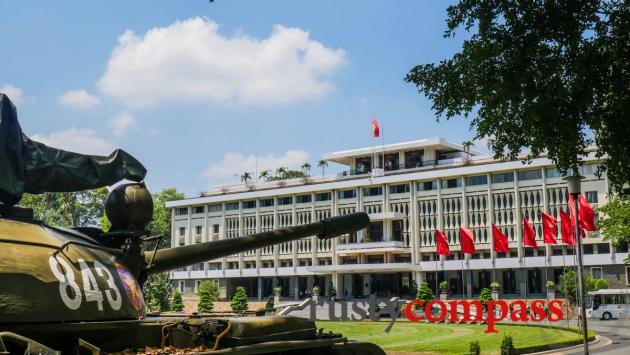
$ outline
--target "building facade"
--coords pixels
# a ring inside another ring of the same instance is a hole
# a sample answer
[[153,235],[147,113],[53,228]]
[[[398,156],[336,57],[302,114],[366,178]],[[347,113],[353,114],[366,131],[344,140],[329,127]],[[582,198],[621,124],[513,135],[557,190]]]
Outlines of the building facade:
[[[280,286],[284,297],[299,298],[316,284],[324,294],[335,291],[338,297],[361,298],[374,293],[378,296],[412,296],[419,281],[426,280],[434,291],[440,282],[447,281],[451,297],[475,297],[494,280],[500,284],[504,297],[521,297],[544,294],[549,280],[557,283],[564,267],[575,265],[574,249],[561,244],[559,232],[557,246],[544,245],[542,239],[541,211],[559,218],[560,210],[568,211],[567,187],[562,175],[548,158],[538,158],[525,165],[522,161],[501,161],[441,138],[432,138],[415,141],[332,153],[325,156],[324,160],[344,165],[348,170],[334,175],[227,186],[205,193],[200,197],[170,202],[166,205],[172,210],[172,247],[228,238],[313,222],[327,217],[362,211],[369,214],[371,221],[368,229],[334,239],[322,240],[312,237],[206,262],[171,272],[172,284],[186,295],[194,294],[199,283],[206,279],[219,280],[223,297],[229,297],[237,286],[244,286],[250,297],[261,299],[271,294],[274,286]],[[630,268],[622,263],[628,252],[627,246],[617,249],[602,239],[598,232],[587,232],[583,243],[585,271],[597,278],[606,277],[611,288],[629,288]],[[580,174],[584,176],[582,191],[593,208],[605,203],[610,198],[606,176],[597,176],[598,161],[593,150],[586,158]],[[473,231],[477,253],[473,255],[460,253],[459,227],[466,227]],[[509,238],[509,253],[493,253],[492,223]],[[524,246],[522,227],[525,216],[533,224],[539,246],[537,250]],[[450,258],[436,255],[435,229],[443,230],[447,237],[451,252]]]

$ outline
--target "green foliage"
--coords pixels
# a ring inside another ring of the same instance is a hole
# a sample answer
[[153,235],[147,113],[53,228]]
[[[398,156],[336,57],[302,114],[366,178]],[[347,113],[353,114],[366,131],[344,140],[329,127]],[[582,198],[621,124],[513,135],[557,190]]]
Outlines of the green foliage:
[[608,289],[608,284],[607,280],[602,278],[603,279],[596,279],[595,284],[595,291],[597,291],[603,289]]
[[220,292],[220,289],[218,281],[214,280],[204,280],[198,285],[197,290],[198,295],[200,290],[207,290],[212,298],[213,302],[214,301],[218,300]]
[[478,341],[472,341],[474,342],[470,342],[469,353],[471,355],[479,355],[481,351],[481,349]]
[[496,290],[498,290],[500,288],[500,284],[498,282],[494,281],[490,284],[491,289]]
[[329,166],[326,160],[319,160],[317,166],[321,168],[322,170],[322,176],[325,175],[325,167]]
[[171,308],[172,311],[182,311],[184,307],[184,305],[182,301],[182,297],[180,292],[176,290],[173,293]]
[[267,300],[265,307],[265,310],[269,312],[273,312],[274,310],[274,296],[272,296],[270,295]]
[[240,180],[240,181],[244,183],[248,183],[252,178],[251,173],[247,172],[245,172],[241,175]]
[[143,293],[145,302],[152,311],[169,311],[169,295],[171,290],[169,282],[169,273],[160,273],[149,276],[149,277],[143,286]]
[[320,287],[316,285],[312,288],[313,295],[314,294],[319,294],[320,290]]
[[331,281],[328,285],[326,292],[327,292],[327,296],[333,296],[331,295],[336,294],[336,290],[332,282]]
[[34,212],[34,217],[50,225],[65,227],[100,227],[104,213],[104,205],[108,192],[106,188],[101,188],[97,189],[77,192],[66,192],[54,193],[48,192],[40,194],[24,194],[19,204],[24,207],[32,208]]
[[279,168],[277,169],[276,170],[276,175],[272,176],[268,176],[266,180],[269,181],[277,181],[289,179],[300,178],[308,178],[309,176],[308,174],[303,171],[295,170],[288,170],[285,168]]
[[[161,192],[152,194],[154,203],[153,218],[148,227],[151,231],[153,235],[158,235],[162,234],[165,236],[161,239],[159,249],[170,247],[171,239],[171,210],[165,207],[166,202],[176,200],[180,200],[184,198],[184,194],[177,192],[176,188],[164,188]],[[154,248],[151,246],[147,245],[147,248]]]
[[503,355],[512,355],[516,353],[515,350],[513,343],[513,340],[511,336],[506,334],[503,338],[500,350],[500,354]]
[[416,296],[416,300],[421,300],[423,301],[425,305],[429,302],[435,299],[435,297],[426,280],[423,280],[417,292]]
[[445,291],[447,291],[449,287],[449,285],[448,281],[443,281],[441,282],[440,282],[439,286],[440,290]]
[[236,291],[232,299],[230,305],[233,311],[244,311],[248,309],[248,301],[246,291],[244,287],[238,287],[237,286]]
[[415,66],[406,77],[406,81],[414,84],[430,100],[438,118],[472,117],[471,128],[476,128],[476,140],[487,138],[497,158],[517,159],[523,148],[529,148],[528,157],[533,158],[545,154],[564,172],[577,170],[588,147],[594,143],[599,147],[598,156],[605,158],[603,166],[613,186],[618,188],[630,181],[630,128],[627,123],[630,104],[630,60],[628,5],[626,1],[578,1],[569,6],[564,2],[461,0],[447,9],[447,27],[444,37],[454,37],[456,30],[463,28],[467,33],[460,51],[440,62]]
[[210,293],[208,289],[200,289],[202,290],[198,290],[197,294],[199,297],[199,301],[197,305],[197,310],[199,313],[210,312],[212,311],[214,305],[213,304],[214,299],[213,298]]
[[603,217],[597,222],[597,227],[605,240],[611,240],[616,248],[619,248],[630,243],[630,195],[617,195],[610,202],[598,209],[598,211],[603,213]]
[[487,307],[487,302],[492,300],[492,294],[489,288],[483,288],[480,294],[479,299],[479,300],[486,309]]
[[[558,289],[568,297],[571,301],[575,302],[576,298],[577,282],[577,278],[575,270],[572,268],[566,268],[562,275],[560,275]],[[586,293],[599,290],[604,288],[608,288],[608,284],[607,280],[603,279],[593,279],[590,273],[584,272],[584,288]]]
[[546,286],[547,288],[551,288],[555,287],[555,283],[552,281],[547,281]]

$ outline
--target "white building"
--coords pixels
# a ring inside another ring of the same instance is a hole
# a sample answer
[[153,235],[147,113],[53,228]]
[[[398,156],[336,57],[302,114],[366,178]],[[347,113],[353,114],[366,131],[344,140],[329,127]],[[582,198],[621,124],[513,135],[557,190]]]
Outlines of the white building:
[[[220,187],[199,197],[167,203],[172,210],[172,246],[176,246],[234,237],[318,220],[331,216],[360,211],[369,213],[372,222],[367,230],[332,240],[319,240],[313,237],[215,260],[172,272],[173,284],[185,294],[193,294],[200,279],[219,279],[224,295],[231,295],[236,286],[244,286],[251,297],[266,298],[276,285],[282,286],[283,297],[295,297],[318,284],[323,292],[333,284],[339,296],[364,297],[372,293],[382,296],[411,294],[413,286],[425,278],[433,289],[439,281],[448,281],[452,297],[474,297],[494,279],[499,282],[504,296],[515,297],[544,293],[547,279],[557,283],[563,266],[574,264],[573,249],[560,244],[560,234],[557,246],[545,246],[542,241],[541,211],[545,211],[559,219],[559,209],[568,210],[566,184],[552,162],[543,157],[529,163],[500,161],[476,151],[464,152],[460,145],[438,137],[377,147],[348,150],[325,155],[324,160],[345,165],[348,170],[335,176],[320,177],[313,171],[313,177]],[[622,263],[628,252],[627,246],[618,251],[595,232],[589,233],[584,241],[584,268],[595,277],[606,277],[611,287],[628,287],[629,268]],[[585,160],[581,175],[585,176],[581,189],[592,206],[596,207],[608,200],[608,183],[605,175],[599,178],[595,175],[598,162],[593,151]],[[460,252],[459,229],[462,225],[474,231],[477,254],[463,258]],[[508,236],[510,252],[505,255],[493,253],[491,224],[495,224]],[[523,216],[527,216],[537,231],[538,251],[522,246]],[[446,232],[452,255],[444,260],[436,257],[435,228]]]

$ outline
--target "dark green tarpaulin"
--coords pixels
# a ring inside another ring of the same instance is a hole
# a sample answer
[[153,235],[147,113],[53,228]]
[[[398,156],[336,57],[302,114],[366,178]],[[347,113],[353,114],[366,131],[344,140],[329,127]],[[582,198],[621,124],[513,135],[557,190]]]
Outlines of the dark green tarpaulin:
[[24,193],[63,192],[87,190],[110,185],[124,179],[140,181],[146,176],[146,170],[140,162],[124,151],[119,149],[108,156],[99,156],[87,155],[56,149],[30,139],[23,133],[18,121],[15,107],[6,95],[0,93],[0,202],[6,205],[16,204]]

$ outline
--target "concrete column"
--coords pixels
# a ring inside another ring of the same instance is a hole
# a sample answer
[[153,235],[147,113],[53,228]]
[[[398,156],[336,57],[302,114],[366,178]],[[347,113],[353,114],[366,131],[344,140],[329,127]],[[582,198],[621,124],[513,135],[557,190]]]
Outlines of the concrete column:
[[[194,239],[192,228],[192,218],[191,220],[192,209],[191,207],[187,207],[187,214],[186,237],[185,243],[186,245],[190,245],[194,243]],[[192,269],[192,265],[188,265],[186,269],[188,273],[188,278],[190,278],[190,273]]]
[[262,300],[263,295],[262,294],[263,290],[262,292],[263,284],[262,279],[263,278],[259,277],[257,279],[257,298],[259,301]]
[[522,245],[523,237],[522,229],[521,202],[518,183],[518,175],[517,171],[514,171],[514,183],[515,205],[516,230],[517,236],[517,246],[519,262],[522,262],[522,258],[524,257],[524,249]]
[[[441,197],[441,179],[438,178],[437,181],[437,229],[443,230],[443,211]],[[440,255],[440,260],[444,259]],[[435,253],[434,256],[436,255]]]
[[417,205],[416,194],[417,186],[417,182],[411,182],[411,187],[409,211],[410,215],[409,217],[411,220],[409,234],[411,250],[412,250],[411,259],[412,265],[417,265],[419,260],[418,249],[418,235],[417,228],[418,220]]
[[[243,210],[242,202],[241,202],[239,208],[238,222],[239,224],[238,235],[243,237],[244,233],[244,229],[243,214],[242,210]],[[238,256],[239,269],[241,269],[241,270],[245,268],[244,261],[244,257],[243,253],[239,253]]]
[[495,222],[494,217],[494,201],[492,191],[492,181],[491,177],[492,177],[490,173],[487,174],[488,188],[487,198],[488,204],[488,213],[489,215],[487,220],[489,221],[487,228],[488,235],[490,236],[490,253],[493,264],[494,265],[495,260],[494,260],[496,256],[494,250],[494,240],[492,232],[492,226]]
[[[220,231],[219,236],[219,240],[226,239],[227,239],[226,230],[226,204],[225,202],[220,205],[222,205],[222,209],[221,224],[219,230]],[[227,257],[223,257],[221,263],[222,261],[222,270],[224,275],[225,275],[225,271],[227,268]]]
[[[171,223],[171,247],[174,247],[179,246],[178,239],[179,239],[179,235],[176,230],[175,223]],[[171,208],[171,221],[175,221],[176,212],[176,208],[174,207],[175,208]]]
[[520,295],[521,297],[525,298],[526,294],[526,283],[525,281],[527,276],[526,269],[522,268],[518,270],[519,277],[519,281]]
[[294,275],[293,277],[294,283],[294,299],[297,301],[299,298],[299,277],[298,275]]
[[[279,228],[278,223],[278,212],[277,208],[278,204],[278,198],[277,195],[274,199],[273,220],[273,228],[274,230]],[[277,275],[277,270],[279,262],[279,245],[274,245],[273,249],[274,251],[274,271]],[[274,288],[275,286],[275,282],[277,282],[276,278],[274,278]]]
[[[298,241],[294,240],[293,242],[292,240],[292,257],[293,271],[294,275],[296,274],[297,270],[297,266],[299,265],[298,260]],[[294,193],[292,196],[291,194],[292,200],[292,223],[293,227],[298,225],[297,220],[296,201],[296,197]]]
[[473,297],[473,287],[472,283],[473,275],[471,270],[467,270],[465,271],[466,281],[466,296],[469,300],[470,299]]
[[[547,186],[546,182],[545,167],[541,168],[542,178],[542,183],[543,205],[543,212],[548,213],[549,211],[548,201]],[[552,252],[552,246],[547,244],[544,244],[545,249],[545,253],[548,263],[550,259]],[[548,269],[547,269],[543,272],[545,272],[545,277],[548,277],[547,273]]]
[[[317,264],[317,259],[316,255],[317,251],[317,237],[312,235],[311,240],[311,264],[314,266],[318,265]],[[311,193],[311,222],[316,222],[315,200],[316,193]]]
[[[331,217],[337,216],[338,214],[338,201],[337,190],[333,189],[331,193],[332,200],[332,204]],[[337,242],[338,238],[332,238],[332,243],[331,250],[332,260],[331,264],[334,265],[338,265],[337,254],[336,250]]]
[[[260,206],[259,204],[260,200],[257,200],[256,203],[255,224],[255,229],[256,233],[260,233],[262,231],[261,226],[260,210]],[[259,276],[260,273],[260,268],[262,267],[261,258],[261,249],[259,248],[257,249],[256,250],[256,271]],[[260,284],[260,279],[259,281],[259,286]]]

